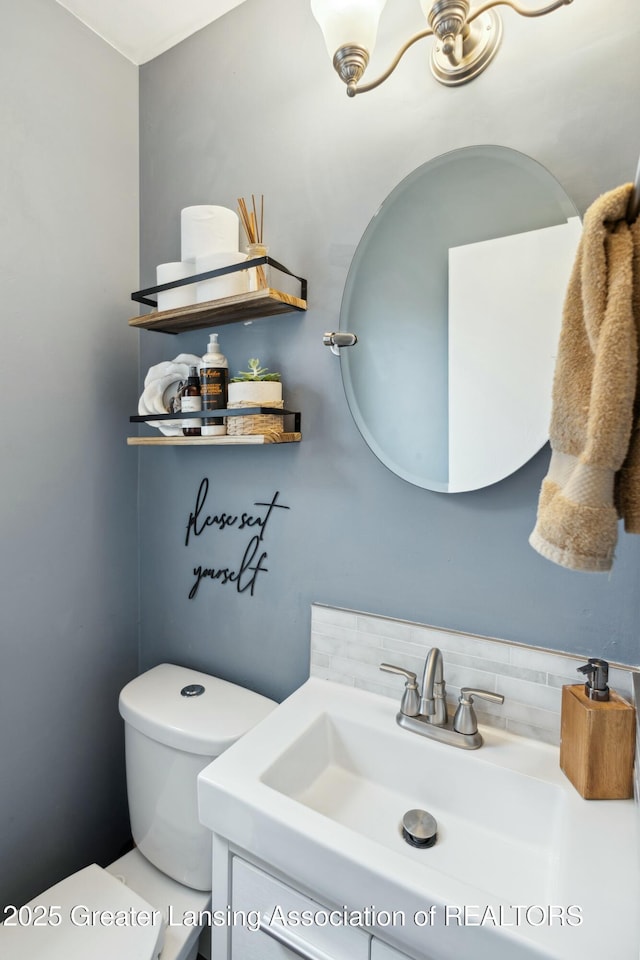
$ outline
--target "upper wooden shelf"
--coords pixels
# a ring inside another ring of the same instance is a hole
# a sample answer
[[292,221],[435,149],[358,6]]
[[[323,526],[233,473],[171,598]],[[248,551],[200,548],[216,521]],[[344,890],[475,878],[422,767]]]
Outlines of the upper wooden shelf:
[[155,286],[132,294],[132,300],[156,308],[157,301],[149,298],[154,294],[177,287],[247,269],[268,265],[283,274],[300,282],[300,297],[270,287],[170,310],[158,311],[129,319],[129,326],[174,334],[193,330],[237,322],[245,322],[290,312],[305,311],[307,307],[307,284],[305,279],[294,274],[284,266],[268,256],[263,256],[215,270],[209,271],[176,281]]
[[268,317],[294,311],[304,311],[307,307],[307,301],[271,288],[182,307],[178,309],[153,312],[143,316],[130,318],[129,326],[175,334],[203,328]]

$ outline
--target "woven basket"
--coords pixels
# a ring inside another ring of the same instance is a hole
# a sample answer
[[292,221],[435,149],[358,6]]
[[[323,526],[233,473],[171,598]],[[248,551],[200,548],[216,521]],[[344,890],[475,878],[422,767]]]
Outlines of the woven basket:
[[[232,436],[251,435],[277,435],[283,433],[283,417],[270,414],[259,414],[255,415],[226,417],[227,434]],[[259,404],[250,401],[228,402],[228,409],[236,409],[244,407],[254,407]],[[269,402],[268,406],[280,409],[284,407],[284,401]]]

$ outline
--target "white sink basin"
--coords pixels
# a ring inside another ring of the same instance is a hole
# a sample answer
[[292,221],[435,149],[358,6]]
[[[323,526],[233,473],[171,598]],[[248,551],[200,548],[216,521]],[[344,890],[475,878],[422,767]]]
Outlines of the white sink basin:
[[[557,786],[490,763],[469,763],[469,754],[446,745],[434,750],[422,738],[391,726],[373,735],[369,726],[337,715],[321,714],[261,776],[262,782],[338,823],[423,866],[463,880],[489,896],[514,898],[520,903],[535,903],[544,891],[546,901],[552,892],[565,793]],[[434,849],[415,849],[402,838],[402,814],[413,808],[425,809],[438,820],[438,840]]]
[[[591,960],[610,952],[613,935],[616,960],[638,960],[638,877],[635,809],[632,801],[584,801],[558,768],[558,749],[485,728],[483,748],[469,752],[422,738],[395,725],[396,704],[386,698],[313,678],[246,736],[201,773],[199,788],[201,819],[211,830],[286,874],[331,905],[399,911],[399,922],[374,932],[417,957],[452,960],[471,954],[498,960],[539,957]],[[402,815],[411,808],[427,809],[438,821],[438,843],[427,849],[415,849],[401,837]],[[432,907],[432,922],[422,927],[413,918]]]

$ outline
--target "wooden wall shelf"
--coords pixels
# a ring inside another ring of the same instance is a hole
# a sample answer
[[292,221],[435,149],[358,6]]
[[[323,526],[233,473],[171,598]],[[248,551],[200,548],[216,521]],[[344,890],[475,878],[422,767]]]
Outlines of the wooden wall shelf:
[[[175,334],[198,329],[237,322],[246,322],[290,312],[307,310],[307,282],[274,259],[266,255],[214,270],[196,274],[190,277],[151,287],[131,294],[132,299],[139,303],[156,308],[152,313],[130,319],[128,324],[134,328],[154,330],[161,332]],[[232,273],[252,269],[262,269],[263,264],[269,266],[279,273],[300,282],[300,296],[295,296],[270,287],[201,303],[194,304],[170,310],[157,311],[157,293]]]
[[307,301],[271,288],[263,290],[242,294],[165,311],[156,311],[146,315],[132,318],[128,323],[132,327],[176,334],[193,330],[238,322],[244,322],[290,312],[306,311]]
[[139,436],[127,438],[127,444],[133,446],[210,446],[257,445],[299,442],[302,438],[300,413],[282,408],[259,407],[223,409],[212,411],[192,411],[183,413],[135,415],[129,418],[131,423],[147,422],[150,426],[153,422],[183,419],[201,419],[204,415],[220,417],[242,417],[251,415],[268,414],[292,418],[293,431],[279,433],[275,431],[265,434],[229,434],[218,436],[191,437],[182,435],[174,436]]
[[242,445],[254,445],[297,442],[301,441],[301,432],[267,435],[240,435],[234,436],[230,435],[207,437],[129,437],[127,441],[128,445],[137,446],[208,446],[219,445],[223,446]]

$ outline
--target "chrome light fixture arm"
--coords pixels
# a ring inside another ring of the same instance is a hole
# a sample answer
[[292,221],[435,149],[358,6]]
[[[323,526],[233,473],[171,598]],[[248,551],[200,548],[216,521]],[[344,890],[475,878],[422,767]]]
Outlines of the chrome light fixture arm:
[[[350,46],[341,48],[335,53],[333,61],[334,67],[347,86],[347,93],[348,97],[354,97],[358,94],[369,92],[383,83],[394,71],[402,58],[409,48],[419,40],[434,35],[434,30],[426,29],[414,35],[403,45],[386,71],[374,80],[366,84],[359,85],[358,82],[365,70],[369,60],[368,52],[361,47]],[[348,59],[356,55],[356,51],[360,61],[363,65],[358,76],[355,76],[352,65],[347,65]],[[345,66],[351,74],[345,76]]]
[[532,18],[543,16],[573,2],[573,0],[555,0],[535,10],[523,7],[513,0],[489,0],[471,11],[469,0],[434,0],[427,15],[430,27],[413,35],[400,49],[388,68],[372,82],[360,84],[369,62],[369,51],[362,46],[352,43],[339,47],[333,57],[333,66],[347,87],[347,95],[352,98],[359,94],[368,92],[378,87],[393,73],[406,52],[419,40],[432,36],[437,40],[431,56],[431,67],[434,77],[444,85],[453,86],[468,82],[484,71],[496,54],[502,38],[502,26],[499,16],[492,8],[502,5],[508,6],[521,16]]
[[544,7],[532,10],[527,8],[523,8],[512,0],[490,0],[476,9],[475,8],[467,20],[467,23],[471,23],[476,18],[490,9],[499,5],[504,5],[508,6],[521,16],[532,18],[543,16],[554,11],[562,6],[571,4],[574,0],[555,0]]

